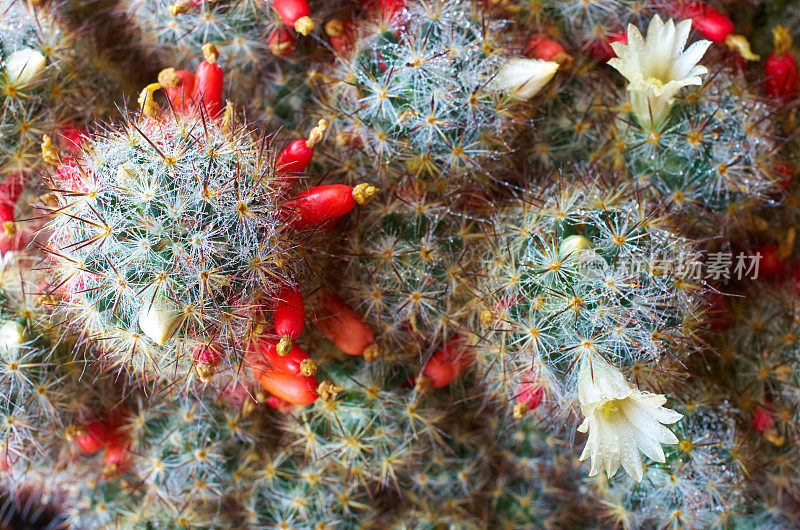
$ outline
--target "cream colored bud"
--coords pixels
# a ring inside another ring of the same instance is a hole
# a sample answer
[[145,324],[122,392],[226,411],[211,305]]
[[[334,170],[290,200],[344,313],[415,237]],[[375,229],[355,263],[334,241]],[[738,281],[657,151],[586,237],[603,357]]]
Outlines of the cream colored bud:
[[144,302],[139,315],[139,326],[144,334],[150,338],[159,345],[163,345],[170,337],[179,322],[180,314],[175,304],[166,297],[167,296],[157,296],[152,302],[148,297]]
[[527,100],[535,95],[553,78],[559,67],[558,62],[512,57],[507,60],[499,70],[491,83],[491,87],[496,90],[501,90],[507,93],[511,98],[519,100]]
[[17,85],[30,83],[39,79],[45,68],[46,64],[46,57],[40,52],[31,48],[25,48],[15,52],[8,56],[5,67],[5,72],[9,82]]
[[124,163],[118,166],[116,174],[116,182],[119,186],[126,187],[130,187],[139,181],[139,174],[136,167],[130,163]]
[[0,326],[0,352],[4,351],[12,350],[18,347],[25,342],[25,329],[19,322],[9,321]]
[[581,235],[571,235],[564,239],[559,246],[559,251],[560,255],[565,256],[581,250],[591,249],[592,245],[591,241],[587,238]]

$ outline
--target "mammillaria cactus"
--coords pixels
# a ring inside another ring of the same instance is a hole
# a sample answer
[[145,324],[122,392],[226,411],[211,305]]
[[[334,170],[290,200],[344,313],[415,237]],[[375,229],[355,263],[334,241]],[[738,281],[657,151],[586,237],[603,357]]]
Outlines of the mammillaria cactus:
[[21,476],[53,499],[74,528],[94,528],[112,526],[131,528],[163,527],[186,528],[239,523],[241,515],[237,512],[227,513],[222,507],[236,497],[236,480],[254,458],[248,446],[261,431],[255,418],[248,418],[212,395],[174,394],[145,396],[134,392],[103,403],[102,398],[76,412],[70,409],[73,420],[62,435],[52,424],[44,437],[50,450],[46,458],[31,459]]
[[275,455],[257,480],[251,509],[257,525],[278,525],[291,520],[300,525],[312,527],[321,522],[332,524],[337,521],[349,524],[368,515],[369,499],[380,499],[387,495],[404,495],[407,489],[406,478],[418,465],[418,456],[439,436],[436,425],[440,413],[430,407],[424,395],[416,391],[413,385],[402,385],[409,373],[394,367],[384,360],[359,364],[333,356],[320,363],[320,372],[336,383],[327,394],[307,408],[281,413],[279,420],[283,443],[290,449]]
[[409,335],[422,337],[429,343],[448,337],[458,331],[468,307],[467,302],[472,294],[465,279],[475,259],[471,242],[481,236],[474,222],[456,212],[457,205],[448,206],[438,201],[427,198],[422,181],[407,183],[389,200],[374,204],[359,220],[359,229],[348,238],[346,252],[350,258],[343,282],[355,308],[364,312],[367,321],[383,331],[384,335],[400,342],[408,341]]
[[737,449],[739,466],[748,478],[742,485],[748,502],[737,510],[763,525],[792,526],[797,523],[796,484],[790,469],[797,453],[798,439],[796,426],[798,409],[797,376],[793,368],[797,361],[799,328],[797,316],[796,283],[794,278],[773,278],[754,281],[739,288],[736,296],[732,296],[721,317],[714,343],[719,354],[708,354],[708,377],[715,383],[721,394],[729,397],[739,436]]
[[[371,0],[340,4],[303,0],[101,0],[58,3],[0,0],[0,527],[165,529],[180,528],[318,529],[337,528],[795,528],[800,520],[798,397],[797,230],[798,74],[793,2],[753,0]],[[95,42],[136,89],[125,94],[93,52]],[[111,122],[106,114],[111,92],[123,113]],[[137,107],[122,98],[139,94]]]
[[4,253],[24,247],[27,237],[20,234],[26,227],[14,222],[29,216],[27,205],[32,191],[42,185],[35,173],[42,168],[39,146],[42,133],[49,133],[66,148],[74,148],[82,129],[93,116],[104,114],[110,103],[109,94],[122,85],[113,68],[109,68],[97,54],[90,37],[81,31],[73,32],[63,25],[53,4],[39,3],[35,6],[22,0],[3,0],[0,4],[0,92],[3,98],[0,114],[0,222],[4,224],[0,236],[0,250]]
[[[589,433],[589,440],[582,459],[591,455],[595,474],[604,464],[612,476],[621,460],[613,447],[633,453],[622,454],[622,464],[635,479],[641,480],[641,465],[636,444],[647,437],[676,441],[660,423],[673,423],[681,416],[663,407],[664,397],[637,389],[644,383],[655,389],[680,352],[671,350],[690,331],[695,322],[696,287],[684,282],[671,267],[692,254],[690,242],[672,232],[667,222],[643,202],[625,198],[622,192],[590,182],[585,185],[551,189],[519,199],[497,212],[494,231],[496,235],[487,254],[483,291],[485,308],[479,314],[478,372],[488,383],[488,393],[520,417],[543,401],[552,412],[571,407],[577,397],[585,418],[579,430]],[[633,447],[608,445],[601,439],[625,422],[621,417],[606,425],[612,411],[633,419],[633,409],[639,409],[638,422],[652,415],[653,425],[635,427],[628,434]],[[650,458],[660,458],[660,451],[647,444],[640,445]]]
[[[628,28],[628,44],[612,43],[617,56],[608,63],[626,77],[631,113],[631,124],[625,135],[626,152],[624,156],[633,178],[651,182],[659,194],[679,207],[695,205],[703,209],[724,210],[737,201],[745,199],[765,199],[777,188],[770,158],[781,146],[776,125],[771,119],[774,107],[746,89],[740,76],[729,66],[718,66],[712,76],[704,66],[697,65],[712,42],[705,40],[694,42],[684,51],[692,24],[689,19],[676,24],[671,19],[664,23],[657,15],[649,24],[645,39],[633,25]],[[661,49],[675,50],[669,56],[659,53]],[[681,95],[683,86],[697,87]]]
[[472,2],[408,3],[403,11],[398,10],[385,22],[362,30],[353,46],[338,58],[335,70],[323,82],[324,98],[335,114],[334,129],[345,153],[342,158],[366,157],[366,164],[378,157],[380,178],[393,178],[391,173],[384,175],[384,164],[405,166],[413,173],[428,179],[463,180],[463,173],[481,173],[479,161],[508,150],[502,143],[500,131],[513,125],[514,119],[508,109],[516,101],[529,99],[553,77],[559,65],[555,62],[515,57],[513,49],[505,46],[507,27],[502,21],[493,19]]
[[38,328],[43,316],[35,289],[35,284],[23,270],[31,266],[30,256],[13,258],[4,264],[0,280],[0,410],[3,419],[0,429],[0,468],[7,470],[46,450],[42,445],[40,432],[42,420],[60,421],[64,402],[71,399],[68,389],[63,388],[63,379],[68,365],[65,361],[63,351],[58,351],[57,337],[44,336]]
[[[301,291],[304,262],[312,259],[314,227],[337,218],[370,199],[376,190],[369,186],[324,185],[310,188],[292,197],[289,191],[306,165],[325,129],[324,122],[312,131],[311,140],[296,140],[276,157],[268,139],[257,140],[246,127],[233,121],[231,104],[222,113],[222,74],[213,45],[204,46],[206,57],[195,75],[184,71],[162,72],[170,105],[161,108],[152,98],[162,84],[149,85],[141,94],[142,113],[87,140],[78,157],[61,157],[56,173],[49,178],[58,203],[40,206],[48,217],[51,294],[61,299],[57,312],[79,329],[85,345],[101,344],[106,358],[133,371],[173,379],[184,378],[193,367],[204,380],[211,376],[215,368],[239,366],[250,336],[268,332],[266,320],[285,290]],[[302,330],[302,298],[298,300],[301,319],[296,334]]]

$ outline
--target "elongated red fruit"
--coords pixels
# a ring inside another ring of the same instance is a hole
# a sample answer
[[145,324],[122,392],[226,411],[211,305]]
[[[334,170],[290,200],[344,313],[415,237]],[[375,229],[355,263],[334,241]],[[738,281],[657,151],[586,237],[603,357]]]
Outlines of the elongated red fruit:
[[371,15],[378,15],[382,21],[386,24],[390,23],[396,14],[400,12],[405,6],[405,0],[375,0],[367,4],[367,13]]
[[269,406],[281,412],[290,412],[293,408],[292,404],[281,399],[274,395],[270,395],[266,402]]
[[314,375],[317,367],[306,352],[294,344],[291,353],[282,356],[277,353],[277,340],[259,337],[252,341],[246,355],[245,362],[248,368],[264,389],[281,399],[295,405],[307,405],[313,402],[318,396],[316,390],[319,383]]
[[298,229],[304,229],[316,226],[341,217],[348,213],[357,205],[363,205],[370,201],[378,189],[365,183],[352,187],[346,185],[336,184],[316,186],[298,194],[287,201],[284,207],[286,214],[291,220],[292,225]]
[[300,34],[306,35],[314,29],[314,24],[310,16],[310,8],[307,0],[274,0],[272,4],[274,10],[285,24],[292,27]]
[[320,298],[323,310],[315,321],[315,325],[338,347],[346,354],[354,356],[363,355],[369,361],[374,360],[378,354],[377,347],[374,343],[374,335],[370,327],[351,309],[339,298],[331,293],[326,293]]
[[74,435],[74,441],[83,452],[89,454],[95,453],[108,445],[114,436],[114,429],[102,422],[98,421],[92,421],[77,427],[77,434]]
[[725,41],[726,37],[734,32],[734,25],[730,18],[703,2],[692,0],[673,0],[670,6],[670,10],[676,18],[685,19],[691,19],[693,28],[707,38],[717,43],[721,43]]
[[554,61],[562,65],[567,65],[571,64],[573,59],[567,52],[564,46],[558,42],[544,35],[539,34],[531,37],[528,42],[523,53],[526,57],[549,61]]
[[343,55],[349,52],[353,47],[355,40],[355,26],[349,21],[337,19],[332,19],[326,23],[324,28],[332,47],[336,53]]
[[285,27],[278,27],[270,35],[268,39],[268,45],[274,56],[281,57],[287,56],[294,50],[296,43],[296,34]]
[[693,28],[710,40],[717,43],[725,42],[727,36],[733,33],[734,29],[733,21],[729,18],[713,8],[706,8],[706,10],[696,16],[691,17]]
[[304,301],[301,293],[296,289],[289,287],[285,287],[276,294],[275,300],[274,317],[275,331],[280,339],[277,345],[277,350],[280,355],[285,355],[292,351],[292,340],[297,338],[303,330],[305,319],[305,314]]
[[523,391],[517,398],[518,403],[525,404],[530,411],[536,408],[542,403],[544,392],[542,385],[538,383],[523,382],[521,386]]
[[761,255],[758,271],[760,277],[769,278],[773,278],[779,275],[786,266],[787,260],[782,254],[780,249],[777,245],[770,244],[755,248],[754,256],[756,253]]
[[448,385],[469,366],[472,360],[472,356],[463,346],[458,339],[451,339],[445,343],[443,347],[432,356],[423,370],[423,375],[427,376],[431,381],[431,385],[435,388],[441,388]]
[[617,56],[616,54],[611,46],[611,43],[618,42],[628,46],[628,40],[627,33],[623,31],[619,31],[602,38],[596,39],[587,47],[587,51],[590,55],[599,60],[605,62]]
[[189,71],[183,70],[177,70],[173,68],[169,68],[161,71],[158,76],[158,81],[167,95],[175,111],[180,112],[186,112],[190,110],[193,104],[192,96],[194,91],[195,83],[195,75]]
[[60,135],[63,139],[63,146],[74,154],[80,154],[83,143],[89,136],[86,130],[73,124],[71,124],[62,128]]
[[196,71],[194,78],[194,87],[192,95],[193,100],[197,105],[202,101],[209,116],[216,117],[223,110],[222,96],[224,76],[222,68],[217,63],[219,56],[217,49],[213,44],[207,43],[202,47],[205,59],[201,62]]
[[257,369],[282,372],[296,376],[302,375],[307,377],[315,374],[317,369],[316,363],[310,359],[310,355],[297,345],[293,343],[291,352],[281,356],[277,350],[278,340],[266,337],[256,337],[251,342],[248,352],[248,362]]
[[61,189],[65,191],[70,191],[78,193],[85,193],[89,190],[84,174],[73,158],[66,158],[56,171],[56,175],[57,185],[61,184]]
[[116,476],[118,474],[123,472],[128,468],[129,462],[129,450],[127,440],[120,440],[119,442],[109,446],[105,451],[104,458],[105,466],[103,470],[104,475]]
[[800,75],[797,62],[791,52],[792,40],[787,30],[781,26],[777,26],[773,31],[774,43],[774,51],[768,58],[765,65],[765,92],[768,97],[775,99],[794,99],[800,90]]
[[16,203],[23,190],[24,184],[24,174],[15,172],[8,175],[0,184],[0,223],[15,220]]
[[328,127],[328,122],[323,119],[318,122],[317,126],[313,128],[309,134],[308,139],[300,139],[292,142],[280,152],[276,160],[276,171],[279,173],[299,173],[304,171],[308,166],[313,158],[314,150],[314,146],[322,140]]
[[255,375],[261,386],[270,393],[282,400],[294,405],[305,406],[314,402],[318,396],[316,389],[319,383],[315,377],[310,377],[294,376],[286,373],[265,371]]
[[769,410],[759,405],[755,409],[753,413],[753,425],[756,431],[763,433],[772,427],[774,423],[773,413]]
[[516,419],[521,419],[528,411],[536,409],[542,403],[544,396],[544,387],[540,379],[538,369],[530,369],[524,376],[519,388],[519,392],[517,396],[517,404],[514,408],[513,414]]

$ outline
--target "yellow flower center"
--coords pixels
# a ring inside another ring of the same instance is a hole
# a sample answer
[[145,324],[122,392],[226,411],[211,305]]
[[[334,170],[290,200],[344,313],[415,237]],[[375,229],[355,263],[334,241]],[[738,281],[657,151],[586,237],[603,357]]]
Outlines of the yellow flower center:
[[611,414],[611,413],[615,413],[619,411],[619,407],[618,404],[619,400],[611,400],[603,405],[602,408],[603,414],[606,420],[608,420]]

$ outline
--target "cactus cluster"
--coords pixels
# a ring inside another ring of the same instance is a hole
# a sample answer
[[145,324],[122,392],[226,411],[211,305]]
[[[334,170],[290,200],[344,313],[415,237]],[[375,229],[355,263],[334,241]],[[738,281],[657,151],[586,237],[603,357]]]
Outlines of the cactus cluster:
[[94,116],[104,114],[111,105],[110,95],[119,91],[120,80],[112,76],[113,70],[96,51],[90,37],[81,31],[74,31],[64,25],[54,10],[56,6],[45,3],[37,7],[20,0],[4,0],[0,7],[0,61],[2,68],[0,83],[3,104],[0,116],[0,169],[5,178],[11,173],[28,173],[42,167],[38,149],[42,134],[64,134],[68,145],[76,134],[76,128],[84,125]]
[[688,400],[677,408],[685,416],[673,427],[679,443],[665,452],[665,462],[648,464],[642,483],[636,484],[629,478],[614,480],[603,477],[592,486],[605,502],[603,517],[615,526],[640,527],[652,525],[660,527],[722,527],[733,524],[743,506],[744,500],[742,486],[746,479],[741,470],[730,464],[736,449],[736,430],[728,405]]
[[798,38],[791,2],[670,0],[371,0],[345,5],[299,0],[31,2],[0,0],[0,253],[0,526],[89,529],[234,528],[465,528],[789,528],[798,527],[798,312],[797,170],[800,74],[791,38]]

